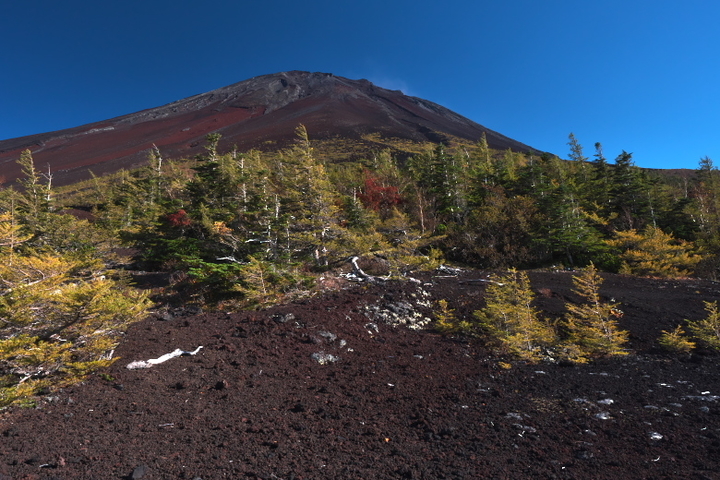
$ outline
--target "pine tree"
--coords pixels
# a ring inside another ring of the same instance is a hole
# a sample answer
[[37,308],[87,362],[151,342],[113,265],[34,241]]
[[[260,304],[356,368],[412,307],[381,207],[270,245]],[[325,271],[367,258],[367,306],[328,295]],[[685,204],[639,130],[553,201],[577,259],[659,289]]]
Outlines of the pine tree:
[[546,356],[546,349],[552,346],[556,339],[554,330],[546,320],[539,317],[539,312],[532,304],[534,297],[527,274],[513,269],[508,274],[500,276],[494,276],[491,283],[486,292],[486,308],[474,313],[481,325],[505,350],[526,360],[535,361],[540,360]]
[[12,265],[15,257],[15,252],[18,246],[33,237],[22,233],[22,226],[18,224],[14,211],[12,209],[9,212],[0,214],[0,255],[5,258],[8,265]]
[[694,224],[698,226],[697,243],[709,254],[703,267],[708,276],[716,278],[720,277],[720,171],[708,156],[701,159],[692,184],[690,194],[692,201],[687,212]]
[[118,281],[102,278],[85,278],[79,275],[77,262],[51,254],[16,255],[11,264],[4,256],[8,253],[3,251],[0,255],[0,407],[21,397],[32,394],[35,390],[50,383],[72,383],[80,380],[88,373],[111,364],[112,350],[129,324],[143,317],[149,306],[147,295],[125,287]]
[[473,333],[475,325],[473,323],[466,320],[460,320],[458,319],[454,309],[449,308],[448,302],[444,299],[437,300],[437,307],[434,311],[435,320],[436,322],[435,326],[437,330],[443,333],[460,333],[469,334]]
[[583,148],[573,133],[570,133],[568,145],[570,146],[570,160],[574,163],[574,168],[578,173],[580,183],[587,183],[589,170],[588,159],[583,153]]
[[704,301],[707,316],[703,319],[694,321],[685,320],[688,322],[688,329],[692,332],[693,336],[704,344],[713,349],[720,350],[720,311],[717,301],[711,302]]
[[485,132],[483,132],[481,137],[476,146],[472,156],[473,163],[472,176],[477,184],[484,186],[486,185],[493,186],[497,184],[496,171],[491,151],[488,144]]
[[569,334],[568,344],[576,346],[577,349],[571,348],[575,356],[574,361],[585,361],[586,358],[601,355],[624,355],[628,352],[622,348],[628,339],[628,332],[619,329],[616,319],[620,313],[617,304],[612,300],[608,302],[602,300],[599,293],[600,286],[603,281],[594,265],[590,264],[580,275],[573,276],[574,293],[581,298],[580,304],[568,303],[565,325]]
[[23,213],[31,223],[36,223],[40,221],[40,216],[49,210],[50,191],[51,185],[42,185],[42,177],[35,167],[31,150],[24,150],[21,154],[21,156],[17,163],[22,167],[22,172],[23,176],[20,182],[24,190],[19,207],[19,211]]
[[534,200],[528,196],[518,195],[510,198],[502,186],[487,187],[483,204],[470,209],[466,225],[451,230],[445,243],[447,254],[450,259],[487,268],[505,268],[530,264],[539,260],[537,240],[543,218]]
[[662,348],[668,351],[676,353],[690,353],[695,347],[695,342],[691,341],[687,336],[681,325],[678,325],[674,330],[670,331],[663,330],[658,342]]
[[442,262],[442,252],[430,246],[443,238],[426,234],[424,235],[414,227],[408,215],[398,209],[394,209],[392,215],[378,225],[377,232],[383,236],[380,244],[386,247],[381,252],[387,259],[390,264],[391,274],[402,275],[415,270],[431,270],[437,268]]
[[612,182],[610,192],[610,199],[608,212],[604,215],[609,219],[612,215],[615,229],[622,231],[642,228],[651,219],[648,186],[648,181],[640,169],[633,164],[632,153],[623,151],[616,159],[612,175]]
[[409,169],[419,188],[426,193],[431,200],[432,214],[438,218],[442,229],[450,222],[463,223],[467,202],[467,194],[469,187],[467,180],[469,176],[467,163],[460,155],[449,154],[443,144],[439,144],[431,151],[427,151],[422,155],[409,159]]
[[331,243],[345,234],[345,230],[340,224],[340,209],[335,190],[330,182],[324,165],[315,158],[307,130],[303,124],[296,129],[297,143],[293,148],[283,154],[285,174],[294,181],[284,181],[284,196],[287,215],[288,255],[302,259],[312,258],[317,267],[327,267],[334,255],[330,250]]
[[612,182],[612,173],[603,152],[603,148],[601,142],[595,142],[595,151],[592,169],[592,186],[589,191],[589,200],[597,206],[598,214],[605,213],[609,207],[610,199],[610,190]]
[[657,227],[648,226],[640,233],[634,230],[620,232],[616,232],[615,238],[606,242],[611,246],[619,250],[619,256],[623,263],[620,273],[673,278],[688,276],[694,268],[702,259],[701,255],[697,254],[693,243],[675,239],[672,235],[667,234]]

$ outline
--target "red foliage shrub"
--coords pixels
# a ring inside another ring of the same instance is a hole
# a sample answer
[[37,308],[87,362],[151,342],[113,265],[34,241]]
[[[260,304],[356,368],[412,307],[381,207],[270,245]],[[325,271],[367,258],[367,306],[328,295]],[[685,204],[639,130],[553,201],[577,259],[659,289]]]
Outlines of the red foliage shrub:
[[359,198],[365,207],[377,211],[386,210],[401,203],[402,201],[398,188],[394,186],[383,186],[381,182],[378,178],[372,176],[370,172],[366,170],[363,191],[359,196]]
[[191,220],[187,213],[184,209],[180,209],[175,213],[167,215],[167,219],[170,224],[174,227],[186,227],[191,225]]

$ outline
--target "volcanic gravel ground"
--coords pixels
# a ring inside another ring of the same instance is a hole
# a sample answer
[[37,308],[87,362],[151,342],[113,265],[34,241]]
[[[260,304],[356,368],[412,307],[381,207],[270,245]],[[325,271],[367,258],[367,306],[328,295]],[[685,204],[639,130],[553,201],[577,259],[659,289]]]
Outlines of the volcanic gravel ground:
[[[482,307],[485,273],[468,270],[457,276],[425,277],[420,284],[408,281],[375,286],[351,286],[311,299],[258,312],[189,314],[187,309],[154,316],[133,326],[115,354],[121,358],[103,375],[93,375],[83,384],[45,395],[35,408],[13,408],[0,415],[0,479],[288,479],[507,479],[530,478],[585,479],[720,479],[720,357],[703,351],[687,357],[666,355],[655,349],[655,338],[685,318],[698,319],[704,316],[703,300],[720,299],[720,285],[706,281],[641,279],[607,275],[601,293],[622,303],[621,327],[631,330],[630,355],[577,366],[544,363],[532,365],[493,355],[480,340],[439,335],[427,324],[434,302],[445,297],[460,316]],[[531,277],[541,308],[554,319],[562,313],[564,302],[579,300],[571,292],[571,273],[533,273]],[[202,345],[197,354],[176,357],[146,369],[126,369],[129,362],[157,358],[178,348],[191,352]]]

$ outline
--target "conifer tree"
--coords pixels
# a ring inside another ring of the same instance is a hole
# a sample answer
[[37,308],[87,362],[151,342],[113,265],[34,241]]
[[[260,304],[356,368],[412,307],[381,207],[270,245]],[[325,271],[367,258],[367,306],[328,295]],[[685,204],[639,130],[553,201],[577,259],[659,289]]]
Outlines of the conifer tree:
[[595,142],[596,153],[594,155],[595,158],[592,163],[592,185],[589,191],[589,200],[596,205],[597,214],[605,214],[610,202],[611,171],[603,152],[603,148],[601,142]]
[[500,180],[497,169],[498,165],[492,151],[489,147],[485,133],[484,131],[481,138],[476,144],[469,157],[469,164],[467,176],[467,201],[470,206],[482,205],[488,190],[500,185]]
[[449,154],[443,144],[438,144],[432,151],[428,150],[423,154],[409,160],[409,169],[420,190],[426,192],[431,200],[432,215],[437,217],[443,229],[448,222],[463,223],[467,202],[467,194],[469,187],[467,181],[469,177],[467,162],[461,156],[454,154]]
[[541,224],[544,219],[535,201],[528,196],[518,195],[510,197],[502,186],[487,187],[482,204],[470,209],[466,225],[452,229],[444,243],[450,259],[487,268],[504,268],[532,264],[539,260],[538,244],[537,240]]
[[643,228],[650,219],[650,211],[648,187],[648,182],[640,169],[633,162],[631,153],[623,151],[615,160],[612,177],[612,185],[610,191],[610,202],[608,211],[605,216],[614,218],[613,222],[618,230],[622,231]]
[[702,267],[710,277],[717,278],[720,274],[720,171],[707,156],[701,159],[691,188],[690,195],[693,201],[687,211],[694,224],[698,225],[697,243],[707,252],[708,256]]
[[17,247],[31,238],[33,236],[21,233],[22,226],[18,224],[13,208],[8,212],[0,214],[0,251],[8,264],[12,266]]
[[388,218],[379,224],[377,230],[382,236],[382,240],[378,242],[378,246],[384,246],[385,250],[380,250],[388,260],[393,274],[402,275],[414,270],[431,270],[438,267],[442,262],[442,255],[439,250],[432,248],[432,244],[443,238],[429,234],[423,234],[414,227],[408,215],[396,208]]
[[137,292],[114,280],[98,277],[88,279],[78,275],[76,262],[51,254],[16,255],[10,263],[7,249],[0,251],[0,407],[24,395],[28,395],[49,382],[77,382],[88,373],[111,363],[112,350],[129,324],[141,318],[149,306],[146,294]]
[[449,308],[448,302],[444,299],[437,300],[437,307],[434,311],[435,321],[435,328],[442,333],[462,333],[466,334],[473,333],[475,325],[470,321],[458,319],[454,309]]
[[23,176],[20,182],[25,192],[21,197],[22,202],[19,206],[22,213],[33,223],[39,222],[41,214],[47,212],[49,208],[49,186],[42,186],[42,177],[35,167],[31,150],[24,150],[21,154],[21,156],[17,163],[22,167],[22,172]]
[[619,250],[619,256],[623,263],[621,273],[672,278],[688,276],[702,259],[696,252],[694,243],[679,240],[657,228],[649,225],[640,234],[635,230],[616,232],[615,238],[606,243]]
[[704,301],[707,316],[703,319],[694,321],[685,320],[688,322],[688,329],[692,332],[693,336],[707,346],[716,350],[720,350],[720,311],[717,301],[711,302]]
[[289,255],[295,256],[299,255],[312,258],[318,267],[324,267],[328,265],[333,254],[329,249],[331,242],[346,233],[339,223],[340,213],[334,189],[330,182],[324,165],[315,158],[307,130],[303,124],[296,129],[297,141],[295,146],[284,154],[286,168],[293,183],[285,182],[285,198],[289,216],[294,217],[288,224]]
[[574,163],[574,168],[578,173],[579,179],[579,183],[587,183],[588,179],[588,158],[583,153],[583,148],[573,133],[570,133],[568,145],[570,146],[570,160]]
[[554,330],[546,319],[540,318],[538,310],[532,305],[534,295],[527,274],[513,269],[508,274],[500,276],[493,276],[492,282],[486,292],[486,300],[487,306],[482,310],[475,312],[475,316],[479,320],[481,327],[500,343],[503,348],[509,352],[527,360],[534,361],[540,360],[546,356],[546,349],[552,346],[556,339]]
[[[31,394],[43,385],[78,381],[86,374],[111,363],[112,350],[128,325],[142,317],[149,306],[147,295],[126,287],[122,281],[110,278],[111,274],[104,262],[111,262],[103,245],[107,240],[107,234],[98,235],[96,229],[87,222],[56,214],[44,213],[38,219],[16,215],[11,203],[11,209],[0,215],[0,406]],[[24,192],[25,199],[33,194]],[[23,233],[32,230],[34,235]]]
[[590,265],[583,269],[580,275],[573,276],[574,293],[581,298],[581,303],[567,303],[567,314],[565,320],[565,325],[569,334],[568,344],[574,346],[569,349],[575,353],[574,361],[585,361],[587,357],[610,355],[624,355],[628,352],[622,348],[628,339],[628,333],[619,328],[616,319],[620,312],[616,303],[612,300],[608,302],[601,299],[599,292],[600,286],[603,281],[594,265]]
[[663,330],[658,342],[662,348],[671,352],[678,353],[689,353],[694,349],[696,344],[688,338],[681,325],[679,325],[671,331],[667,331]]

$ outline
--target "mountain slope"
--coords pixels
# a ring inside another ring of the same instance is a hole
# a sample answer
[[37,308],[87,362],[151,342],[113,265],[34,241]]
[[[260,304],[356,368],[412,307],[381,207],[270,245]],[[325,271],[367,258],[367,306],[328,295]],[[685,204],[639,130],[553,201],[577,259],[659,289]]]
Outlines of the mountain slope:
[[156,144],[166,157],[188,156],[201,152],[207,133],[218,132],[223,135],[222,148],[236,145],[242,150],[253,148],[271,148],[283,145],[294,137],[294,130],[300,123],[305,124],[312,138],[350,137],[357,138],[364,134],[375,133],[418,141],[442,141],[449,135],[473,141],[478,140],[484,131],[492,148],[520,151],[535,151],[531,147],[499,134],[432,102],[375,86],[367,80],[352,80],[330,74],[293,71],[261,76],[155,108],[107,120],[69,129],[0,141],[0,174],[9,182],[20,174],[16,161],[24,149],[31,149],[37,166],[51,165],[57,184],[66,184],[88,176],[88,168],[98,175],[144,163],[150,148]]
[[[483,306],[484,286],[474,281],[488,272],[468,271],[457,277],[423,275],[421,283],[395,282],[329,291],[325,295],[263,311],[218,312],[195,315],[183,307],[133,325],[115,354],[121,358],[103,375],[94,375],[85,382],[41,397],[37,408],[13,408],[0,414],[0,479],[189,479],[193,478],[280,479],[533,479],[717,479],[720,468],[720,398],[719,355],[705,354],[686,358],[656,352],[652,346],[663,329],[670,330],[684,318],[702,316],[702,301],[720,299],[716,283],[694,279],[668,280],[607,275],[603,294],[616,296],[626,314],[619,322],[631,331],[631,354],[572,367],[552,362],[532,364],[494,355],[480,339],[438,335],[430,329],[407,329],[429,312],[423,307],[443,298],[464,319]],[[532,272],[533,288],[550,292],[538,299],[541,310],[555,317],[563,312],[565,300],[575,301],[570,272]],[[196,355],[177,357],[147,369],[127,369],[130,362],[160,357],[177,349],[189,351],[204,346]]]

